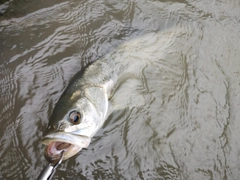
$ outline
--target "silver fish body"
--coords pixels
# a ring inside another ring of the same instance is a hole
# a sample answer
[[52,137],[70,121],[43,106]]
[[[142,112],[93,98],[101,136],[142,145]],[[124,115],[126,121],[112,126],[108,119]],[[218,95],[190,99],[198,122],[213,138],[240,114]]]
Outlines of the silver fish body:
[[132,71],[137,69],[140,71],[145,66],[153,60],[157,61],[162,55],[161,49],[165,49],[174,43],[174,38],[178,30],[174,29],[174,31],[168,31],[161,33],[150,33],[140,38],[137,38],[121,45],[115,50],[104,58],[96,61],[88,66],[88,67],[74,78],[59,100],[51,116],[46,134],[43,138],[42,143],[46,145],[45,156],[50,162],[59,159],[61,152],[64,151],[64,160],[74,155],[82,149],[88,147],[91,139],[103,124],[107,116],[109,103],[109,99],[112,95],[117,87],[130,75]]
[[[75,154],[83,148],[86,148],[89,144],[92,137],[102,125],[105,121],[108,109],[108,100],[111,94],[111,90],[113,89],[115,79],[113,73],[116,75],[116,67],[110,67],[111,64],[107,64],[103,59],[95,62],[89,66],[82,72],[75,77],[72,82],[65,91],[59,100],[50,118],[50,119],[46,134],[41,142],[46,145],[45,156],[50,162],[59,158],[62,150],[64,150],[64,159],[67,159]],[[117,68],[121,70],[121,67]]]

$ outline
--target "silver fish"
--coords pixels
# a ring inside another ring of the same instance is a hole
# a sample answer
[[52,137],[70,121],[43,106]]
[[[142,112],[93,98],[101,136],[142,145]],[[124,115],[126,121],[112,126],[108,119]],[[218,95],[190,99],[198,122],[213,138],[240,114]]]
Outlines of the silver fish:
[[[63,161],[74,155],[82,149],[88,147],[92,137],[95,134],[105,121],[108,110],[108,101],[112,94],[117,81],[121,75],[126,64],[122,63],[112,62],[105,59],[101,59],[91,64],[82,72],[76,76],[62,95],[55,107],[51,116],[50,119],[46,134],[42,139],[42,143],[46,145],[45,154],[46,159],[51,162],[56,160],[60,157],[60,153],[64,150],[64,156]],[[107,59],[114,59],[113,55],[109,55]]]
[[64,153],[63,161],[67,159],[79,152],[83,148],[87,148],[91,141],[91,139],[103,124],[107,117],[109,103],[109,99],[113,94],[115,90],[126,78],[130,76],[132,70],[144,67],[149,62],[147,59],[152,58],[153,53],[158,53],[154,57],[158,58],[162,47],[172,46],[175,32],[169,31],[170,32],[158,33],[150,33],[141,38],[137,38],[122,45],[102,59],[96,61],[90,65],[83,71],[74,78],[59,100],[50,118],[50,119],[46,134],[43,138],[42,143],[46,145],[45,154],[46,159],[51,162],[60,158],[62,150]]

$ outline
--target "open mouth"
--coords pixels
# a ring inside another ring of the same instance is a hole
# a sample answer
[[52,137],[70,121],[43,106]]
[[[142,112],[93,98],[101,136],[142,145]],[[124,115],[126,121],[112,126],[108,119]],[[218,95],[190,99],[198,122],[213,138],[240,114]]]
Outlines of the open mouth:
[[78,153],[82,148],[72,144],[64,142],[52,141],[54,142],[49,143],[49,144],[45,149],[45,154],[44,152],[45,157],[49,162],[53,162],[60,159],[62,151],[64,151],[63,154],[63,160],[64,160]]
[[63,154],[63,160],[65,160],[73,156],[79,152],[82,148],[87,148],[91,140],[90,138],[83,136],[79,136],[67,133],[57,132],[58,133],[53,133],[45,136],[42,141],[42,143],[46,145],[45,151],[44,154],[46,159],[51,163],[60,159],[62,151],[64,151]]

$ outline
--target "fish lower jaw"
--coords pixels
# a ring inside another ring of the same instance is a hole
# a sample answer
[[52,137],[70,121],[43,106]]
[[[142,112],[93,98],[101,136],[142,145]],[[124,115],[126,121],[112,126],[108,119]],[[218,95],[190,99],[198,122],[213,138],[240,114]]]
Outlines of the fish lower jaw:
[[47,147],[45,148],[45,152],[44,154],[46,159],[51,163],[60,159],[62,151],[64,151],[63,154],[63,160],[65,160],[73,156],[79,152],[82,148],[78,146],[68,143],[64,142],[54,141],[50,143],[49,143]]

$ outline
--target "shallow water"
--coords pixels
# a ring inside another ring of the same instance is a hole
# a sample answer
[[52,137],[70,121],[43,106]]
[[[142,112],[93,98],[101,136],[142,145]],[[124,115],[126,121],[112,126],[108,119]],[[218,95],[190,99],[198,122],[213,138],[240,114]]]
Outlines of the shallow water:
[[73,76],[89,63],[98,59],[130,39],[138,37],[150,32],[163,32],[181,27],[185,33],[180,35],[176,34],[168,39],[171,45],[159,48],[163,53],[159,61],[151,63],[141,71],[137,72],[141,80],[130,79],[118,89],[111,101],[115,108],[104,125],[94,137],[89,147],[81,151],[78,155],[62,163],[53,179],[189,179],[239,179],[240,175],[239,171],[240,163],[239,153],[240,145],[239,141],[240,129],[239,113],[240,101],[240,24],[240,6],[238,0],[226,1],[89,1],[59,1],[52,4],[41,0],[37,5],[29,4],[28,9],[16,11],[17,7],[11,13],[1,17],[0,26],[0,139],[0,179],[35,179],[42,169],[47,163],[43,156],[44,146],[39,142],[55,104]]

